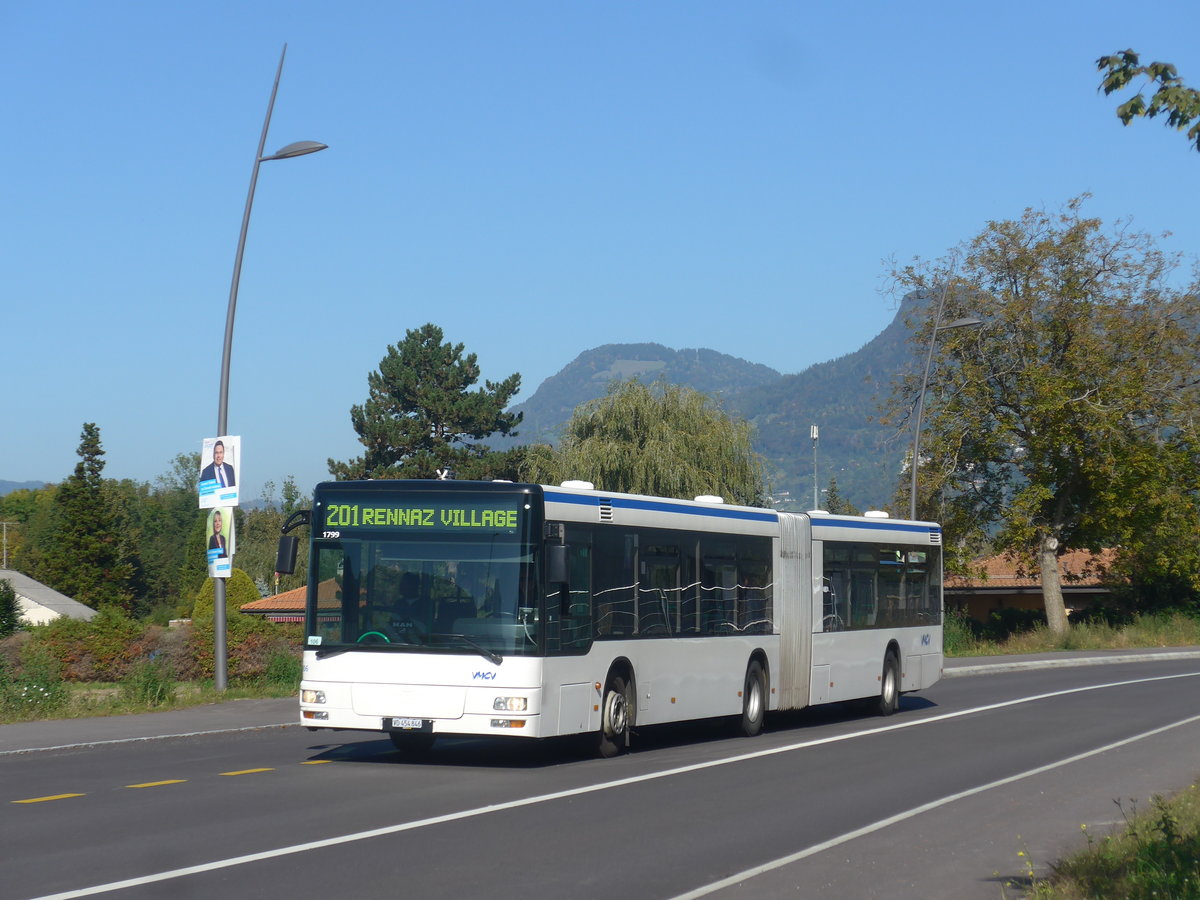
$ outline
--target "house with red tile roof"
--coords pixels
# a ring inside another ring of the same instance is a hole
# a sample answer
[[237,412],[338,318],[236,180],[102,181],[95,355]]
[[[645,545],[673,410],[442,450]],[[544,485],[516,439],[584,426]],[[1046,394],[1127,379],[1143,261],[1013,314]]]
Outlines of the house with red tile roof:
[[[271,621],[280,622],[303,623],[305,611],[306,587],[301,587],[242,605],[240,609],[244,613],[263,617]],[[331,618],[340,618],[341,596],[340,585],[332,578],[318,583],[318,610],[329,609]]]
[[[1009,608],[1027,610],[1043,610],[1040,573],[1035,566],[1021,563],[1016,557],[1005,554],[985,558],[976,562],[975,567],[983,574],[979,577],[947,576],[944,584],[946,607],[964,608],[971,617],[981,622],[986,621],[993,610]],[[1107,575],[1115,558],[1115,550],[1105,550],[1099,553],[1077,550],[1062,554],[1058,560],[1063,595],[1068,614],[1080,611],[1109,596],[1111,582]]]

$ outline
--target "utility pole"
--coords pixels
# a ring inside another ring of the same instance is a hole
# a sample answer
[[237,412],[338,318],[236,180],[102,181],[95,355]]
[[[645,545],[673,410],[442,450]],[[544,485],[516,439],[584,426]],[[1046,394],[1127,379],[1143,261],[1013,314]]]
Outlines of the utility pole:
[[813,455],[813,504],[811,508],[814,510],[820,509],[819,500],[818,469],[818,453],[819,429],[817,425],[813,424],[810,430],[810,436],[812,441]]

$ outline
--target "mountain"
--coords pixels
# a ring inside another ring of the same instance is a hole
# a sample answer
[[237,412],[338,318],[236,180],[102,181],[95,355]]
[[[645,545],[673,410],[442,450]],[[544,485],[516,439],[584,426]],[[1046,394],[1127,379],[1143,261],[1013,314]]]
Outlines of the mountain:
[[839,494],[861,509],[889,509],[911,439],[907,432],[897,435],[894,428],[873,422],[891,392],[893,380],[916,365],[905,318],[911,312],[913,301],[905,301],[886,329],[857,351],[738,394],[728,401],[725,408],[751,422],[756,428],[756,448],[768,462],[771,487],[776,497],[788,497],[788,508],[811,509],[813,485],[813,448],[809,428],[818,425],[817,480],[819,489],[827,488],[831,478],[836,478]]
[[610,344],[583,352],[557,374],[545,380],[528,400],[512,408],[525,414],[515,439],[489,441],[497,450],[534,442],[555,442],[576,406],[605,395],[611,381],[636,376],[647,382],[658,380],[690,387],[715,397],[726,411],[749,420],[756,428],[755,448],[766,458],[772,493],[781,507],[804,509],[812,507],[813,455],[810,426],[819,426],[817,472],[819,489],[827,488],[833,476],[843,497],[859,508],[889,508],[910,439],[872,421],[890,393],[893,380],[916,365],[905,320],[915,301],[906,297],[890,325],[858,351],[786,376],[768,367],[706,349],[674,350],[658,344]]
[[611,382],[636,377],[645,382],[661,381],[688,386],[721,400],[740,392],[777,381],[781,374],[771,368],[707,349],[675,350],[656,343],[638,344],[608,344],[582,353],[555,375],[545,380],[528,400],[514,406],[511,411],[525,413],[516,438],[493,439],[488,442],[494,449],[505,449],[522,444],[556,441],[563,426],[579,404],[605,396]]
[[46,482],[35,481],[19,482],[0,480],[0,496],[4,496],[14,491],[23,489],[36,490],[46,486]]

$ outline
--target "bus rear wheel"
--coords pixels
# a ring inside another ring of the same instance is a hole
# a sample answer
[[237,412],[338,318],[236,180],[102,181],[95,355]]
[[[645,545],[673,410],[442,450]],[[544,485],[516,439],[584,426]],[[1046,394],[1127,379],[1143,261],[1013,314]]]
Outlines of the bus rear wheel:
[[896,655],[890,651],[885,656],[881,680],[880,694],[874,704],[876,712],[882,716],[890,716],[897,711],[899,703],[899,665]]
[[628,747],[631,723],[631,692],[628,684],[622,675],[614,674],[609,677],[602,700],[600,729],[597,744],[598,755],[604,758],[615,757]]
[[747,669],[742,697],[743,701],[743,708],[740,725],[740,733],[748,738],[760,734],[764,723],[766,707],[766,678],[761,663],[757,660],[752,660]]

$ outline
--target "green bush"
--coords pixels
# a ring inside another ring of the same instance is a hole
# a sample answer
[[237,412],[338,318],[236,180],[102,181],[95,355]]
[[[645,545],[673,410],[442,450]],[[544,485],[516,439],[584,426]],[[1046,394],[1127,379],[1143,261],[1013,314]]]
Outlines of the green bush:
[[302,674],[302,661],[296,654],[283,649],[276,649],[269,658],[264,674],[264,681],[274,686],[298,689]]
[[177,686],[174,679],[174,673],[168,659],[155,655],[135,663],[129,674],[121,683],[121,694],[127,701],[151,707],[157,707],[175,700]]
[[45,625],[31,629],[32,643],[47,649],[59,663],[61,676],[68,681],[120,681],[127,675],[132,665],[144,653],[138,643],[145,633],[146,626],[127,617],[115,606],[106,606],[90,621],[60,617]]
[[[234,568],[230,576],[226,581],[226,610],[228,619],[241,614],[241,605],[262,599],[249,574],[238,568]],[[213,617],[216,579],[208,578],[196,594],[191,617],[195,623],[211,622]]]
[[67,689],[62,680],[61,665],[47,647],[31,642],[21,648],[21,674],[14,678],[6,673],[2,679],[8,683],[0,685],[0,697],[7,712],[20,716],[44,716],[56,712],[65,705],[69,697]]

